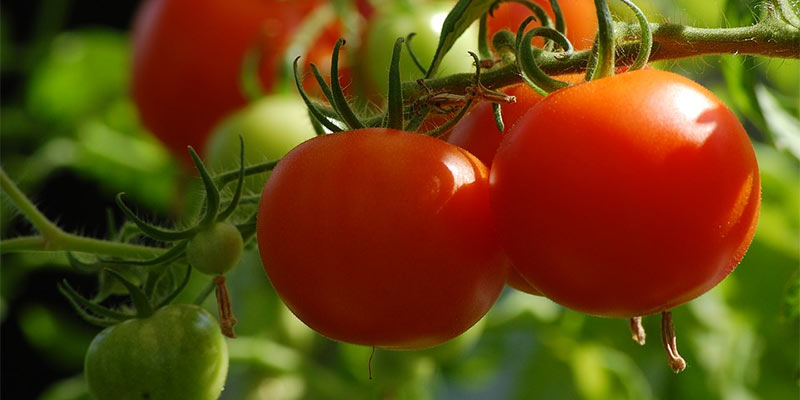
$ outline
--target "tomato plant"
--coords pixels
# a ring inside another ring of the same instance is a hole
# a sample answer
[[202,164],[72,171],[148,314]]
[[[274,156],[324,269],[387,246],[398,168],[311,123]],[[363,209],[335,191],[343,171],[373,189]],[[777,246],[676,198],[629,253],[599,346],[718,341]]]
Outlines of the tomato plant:
[[345,342],[389,348],[422,348],[437,345],[462,333],[485,314],[498,296],[507,275],[502,256],[494,236],[488,197],[488,174],[482,163],[469,153],[441,141],[421,135],[387,129],[364,129],[317,137],[298,146],[283,158],[267,181],[259,206],[257,239],[265,270],[276,291],[292,311],[311,328],[328,337]]
[[738,118],[707,90],[688,79],[669,72],[645,70],[608,77],[555,92],[532,108],[503,139],[491,170],[492,206],[501,243],[517,270],[546,296],[568,307],[591,314],[619,317],[632,317],[667,310],[692,299],[712,288],[734,269],[748,247],[755,228],[760,202],[760,180],[752,146]]
[[[240,75],[245,54],[249,49],[260,48],[262,56],[260,72],[261,82],[267,91],[275,85],[284,49],[294,31],[301,23],[304,17],[321,3],[317,0],[287,1],[240,0],[234,5],[211,0],[192,1],[182,0],[149,0],[141,6],[133,26],[133,61],[132,94],[143,122],[170,150],[188,160],[186,146],[191,145],[200,151],[212,128],[227,114],[243,106],[247,102],[240,90]],[[320,46],[330,48],[326,35],[322,35]]]
[[[388,89],[387,79],[391,58],[391,49],[397,37],[405,37],[411,33],[415,33],[410,45],[423,67],[428,68],[435,52],[442,23],[455,3],[447,1],[434,1],[409,4],[388,4],[377,12],[368,23],[364,47],[367,75],[371,83],[379,93],[385,96]],[[477,33],[471,28],[458,39],[443,60],[438,70],[439,75],[473,71],[472,60],[467,52],[477,48]],[[409,53],[403,50],[400,63],[400,72],[402,81],[412,81],[425,76],[414,64]]]
[[[592,47],[592,43],[598,28],[593,0],[561,0],[559,5],[563,14],[567,37],[576,49],[587,49]],[[520,25],[532,12],[525,6],[519,3],[507,2],[500,5],[487,20],[488,33],[490,37],[500,30],[505,29],[515,32]],[[549,0],[532,0],[546,10],[551,19],[555,18]],[[537,39],[534,43],[540,46],[542,43],[541,39]]]
[[217,399],[223,387],[228,368],[228,355],[226,343],[214,318],[206,311],[198,306],[182,304],[167,306],[144,319],[130,319],[105,329],[97,335],[90,345],[85,361],[85,373],[91,394],[99,400],[112,399]]
[[[205,159],[211,169],[217,171],[233,170],[239,167],[240,145],[239,136],[243,139],[245,147],[245,163],[251,164],[278,159],[298,144],[315,136],[314,129],[310,122],[307,108],[301,100],[295,97],[286,95],[267,95],[224,119],[213,131],[205,147]],[[245,178],[245,188],[247,192],[258,193],[262,190],[267,174],[266,173]]]

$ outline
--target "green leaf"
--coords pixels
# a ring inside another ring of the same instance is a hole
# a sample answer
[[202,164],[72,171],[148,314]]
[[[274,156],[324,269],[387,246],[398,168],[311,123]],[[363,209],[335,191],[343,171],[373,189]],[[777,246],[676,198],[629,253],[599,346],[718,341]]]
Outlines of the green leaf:
[[495,0],[460,0],[454,7],[445,19],[442,28],[438,46],[425,78],[433,77],[437,71],[440,64],[443,58],[453,45],[458,37],[465,32],[474,21],[478,19],[487,12]]

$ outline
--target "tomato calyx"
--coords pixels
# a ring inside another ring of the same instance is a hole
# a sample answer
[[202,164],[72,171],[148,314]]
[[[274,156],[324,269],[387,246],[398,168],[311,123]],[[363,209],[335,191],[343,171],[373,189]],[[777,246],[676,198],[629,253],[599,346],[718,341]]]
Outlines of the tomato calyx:
[[76,291],[65,279],[58,286],[59,291],[65,296],[80,316],[88,322],[98,326],[107,327],[129,319],[142,319],[151,316],[155,311],[168,305],[188,284],[191,274],[191,268],[187,268],[184,277],[181,282],[174,286],[173,290],[163,298],[157,300],[150,292],[158,282],[155,280],[149,288],[141,289],[122,274],[112,269],[103,270],[123,285],[128,292],[134,308],[133,313],[119,311],[101,305],[99,301],[87,299]]

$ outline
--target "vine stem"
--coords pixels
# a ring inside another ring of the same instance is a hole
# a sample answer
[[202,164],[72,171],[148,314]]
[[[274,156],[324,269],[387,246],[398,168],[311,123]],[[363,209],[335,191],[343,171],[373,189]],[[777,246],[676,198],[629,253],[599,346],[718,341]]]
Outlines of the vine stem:
[[6,174],[4,170],[0,169],[0,188],[9,198],[15,206],[31,223],[40,233],[40,235],[21,237],[0,241],[0,254],[24,251],[64,251],[85,252],[126,258],[135,257],[151,257],[163,253],[163,249],[84,237],[65,232],[43,214]]
[[[653,36],[653,47],[649,61],[687,58],[696,56],[725,54],[758,55],[771,57],[800,59],[800,30],[780,20],[774,16],[768,16],[758,23],[747,27],[721,28],[701,28],[669,23],[649,23]],[[540,52],[536,57],[536,64],[545,72],[552,75],[581,72],[586,68],[591,50],[583,50],[567,55],[549,52]],[[637,39],[641,34],[639,23],[615,23],[615,31],[619,38],[626,40],[616,48],[617,55],[616,66],[630,65],[638,53],[640,43]],[[431,91],[463,94],[472,81],[474,73],[462,73],[439,78],[425,80],[425,84]],[[523,82],[516,65],[507,65],[494,70],[482,73],[481,81],[487,87],[493,90]],[[403,91],[406,102],[412,102],[428,93],[415,82],[403,82]]]

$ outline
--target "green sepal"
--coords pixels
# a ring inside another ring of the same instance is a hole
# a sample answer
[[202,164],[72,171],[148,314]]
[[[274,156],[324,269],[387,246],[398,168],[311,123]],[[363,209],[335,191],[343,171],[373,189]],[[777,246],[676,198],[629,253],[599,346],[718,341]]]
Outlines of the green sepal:
[[[280,159],[276,160],[273,160],[251,165],[245,168],[244,175],[246,176],[250,176],[273,170],[280,160]],[[238,169],[222,173],[214,177],[214,179],[221,188],[228,183],[237,180],[240,175],[240,170]]]
[[168,267],[166,268],[155,268],[149,269],[144,285],[142,290],[148,298],[152,298],[158,283],[161,278]]
[[505,128],[504,123],[502,116],[501,105],[498,103],[492,103],[492,105],[494,116],[495,123],[497,128],[499,132],[503,133]]
[[305,92],[299,77],[298,66],[299,56],[294,59],[293,68],[295,81],[298,92],[308,108],[309,112],[319,123],[332,132],[342,132],[341,128],[334,124],[325,116],[319,111]]
[[427,74],[427,69],[423,66],[411,47],[411,39],[417,34],[413,32],[407,35],[405,42],[407,50],[412,61],[415,65],[420,71],[423,75],[423,76]]
[[555,24],[554,28],[566,36],[568,27],[566,25],[564,18],[563,13],[560,7],[558,0],[550,0],[551,8],[555,17]]
[[596,65],[592,76],[592,80],[614,75],[615,63],[615,38],[614,33],[613,20],[606,0],[594,0],[595,4],[598,22]]
[[[82,312],[95,319],[100,319],[111,324],[133,318],[133,316],[107,308],[91,301],[79,294],[76,290],[72,288],[66,280],[62,280],[58,285],[58,289],[70,302],[78,312]],[[87,310],[97,315],[96,317],[88,313]],[[101,321],[89,321],[93,323]]]
[[240,164],[239,175],[237,180],[237,184],[230,202],[226,208],[218,215],[216,217],[216,221],[220,222],[226,220],[236,209],[239,203],[242,193],[245,175],[245,156],[244,141],[243,137],[239,134],[240,148]]
[[510,2],[514,2],[525,6],[536,16],[536,20],[540,22],[541,27],[545,27],[554,28],[553,22],[544,8],[540,5],[532,1],[528,0],[507,0]]
[[429,107],[422,107],[417,114],[412,116],[409,121],[406,125],[403,130],[410,132],[416,132],[424,121],[426,116],[430,112]]
[[524,44],[530,43],[534,36],[541,36],[551,39],[564,49],[566,53],[571,53],[573,49],[572,45],[564,35],[553,28],[535,27],[526,33],[521,42],[517,52],[517,58],[521,71],[525,77],[547,92],[551,92],[570,85],[568,82],[564,82],[550,77],[539,68],[535,61],[534,55],[539,54],[542,50]]
[[470,97],[460,109],[458,113],[454,117],[443,124],[423,134],[435,137],[448,130],[461,120],[466,114],[474,101]]
[[111,269],[104,269],[126,287],[129,293],[136,311],[136,318],[145,318],[153,314],[153,310],[152,306],[143,291],[122,275]]
[[173,231],[165,230],[161,228],[153,226],[136,216],[131,209],[127,207],[122,199],[124,192],[120,192],[116,197],[116,202],[125,216],[135,223],[142,233],[154,239],[162,241],[174,241],[187,239],[193,236],[197,230],[197,227],[193,227],[182,231]]
[[620,0],[630,8],[633,10],[641,29],[641,40],[638,54],[633,64],[631,64],[627,71],[629,71],[642,69],[647,63],[652,50],[653,40],[652,30],[650,28],[648,20],[642,10],[629,0]]
[[524,36],[525,30],[530,23],[536,20],[534,16],[529,16],[521,23],[516,32],[515,39],[515,53],[518,52],[521,46],[522,40]]
[[315,132],[316,136],[321,136],[326,134],[323,127],[310,111],[309,112],[309,119]]
[[314,63],[309,63],[312,70],[312,73],[316,80],[326,99],[328,100],[329,104],[333,104],[333,99],[332,92],[330,87],[322,75],[317,67]]
[[206,208],[204,216],[199,225],[205,227],[210,226],[216,221],[220,203],[220,196],[218,188],[199,156],[191,146],[186,146],[202,179],[206,193]]
[[403,103],[402,84],[400,74],[400,56],[404,39],[401,37],[396,39],[393,49],[392,58],[389,71],[388,101],[386,117],[387,122],[386,127],[393,129],[403,129],[404,121],[404,110]]
[[483,14],[480,18],[479,22],[478,39],[478,48],[480,56],[485,59],[493,58],[489,47],[488,31],[487,23],[487,14]]
[[338,75],[338,67],[339,55],[341,46],[345,44],[345,40],[341,37],[335,44],[332,56],[331,69],[331,88],[333,100],[333,105],[341,117],[344,123],[351,129],[359,129],[365,127],[350,107],[345,97]]

